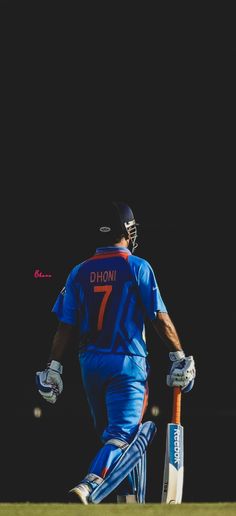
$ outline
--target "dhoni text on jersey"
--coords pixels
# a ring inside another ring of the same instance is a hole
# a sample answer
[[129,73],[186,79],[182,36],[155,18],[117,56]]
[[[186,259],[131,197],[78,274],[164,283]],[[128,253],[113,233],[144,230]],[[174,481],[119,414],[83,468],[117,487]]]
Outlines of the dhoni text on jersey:
[[112,282],[116,281],[116,278],[117,270],[105,270],[103,271],[91,271],[90,274],[90,283],[103,283]]

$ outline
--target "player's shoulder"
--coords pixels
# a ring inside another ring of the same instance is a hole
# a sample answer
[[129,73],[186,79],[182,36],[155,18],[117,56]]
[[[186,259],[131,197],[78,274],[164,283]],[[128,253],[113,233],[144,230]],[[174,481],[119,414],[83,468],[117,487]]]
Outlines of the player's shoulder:
[[130,265],[138,269],[142,268],[145,269],[152,269],[152,268],[149,262],[145,259],[139,256],[131,254],[129,257],[128,261]]
[[75,281],[78,276],[81,269],[81,268],[85,262],[81,262],[81,263],[75,265],[71,270],[68,275],[68,279],[72,281]]

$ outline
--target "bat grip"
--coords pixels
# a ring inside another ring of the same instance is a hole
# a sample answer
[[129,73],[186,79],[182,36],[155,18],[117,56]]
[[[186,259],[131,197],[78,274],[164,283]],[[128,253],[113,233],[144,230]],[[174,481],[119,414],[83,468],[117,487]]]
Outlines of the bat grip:
[[177,424],[181,424],[181,395],[182,395],[180,387],[174,387],[173,392],[173,406],[172,419],[172,423]]

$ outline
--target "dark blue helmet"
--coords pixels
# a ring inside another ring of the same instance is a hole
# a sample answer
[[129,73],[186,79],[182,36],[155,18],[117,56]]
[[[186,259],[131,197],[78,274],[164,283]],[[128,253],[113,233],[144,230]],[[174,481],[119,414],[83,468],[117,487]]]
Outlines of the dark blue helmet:
[[138,245],[136,241],[138,236],[137,229],[137,224],[132,210],[127,204],[122,201],[112,201],[112,203],[105,208],[99,227],[99,232],[103,233],[104,237],[106,233],[106,238],[107,242],[111,243],[115,243],[124,236],[125,238],[129,238],[130,242],[129,247],[131,252],[134,252]]

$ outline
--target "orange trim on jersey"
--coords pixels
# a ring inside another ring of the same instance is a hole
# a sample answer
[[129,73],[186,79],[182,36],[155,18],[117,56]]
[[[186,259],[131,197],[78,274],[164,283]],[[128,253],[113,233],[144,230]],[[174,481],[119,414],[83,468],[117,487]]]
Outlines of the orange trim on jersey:
[[106,475],[109,469],[110,468],[104,467],[101,473],[101,477],[104,478]]
[[145,391],[143,404],[141,416],[139,421],[139,425],[141,423],[144,415],[146,411],[148,404],[149,392],[148,383],[146,383],[146,389]]
[[108,258],[113,257],[111,258],[117,257],[121,257],[125,259],[127,259],[130,255],[129,253],[123,252],[110,252],[112,253],[97,254],[85,261],[92,260]]

